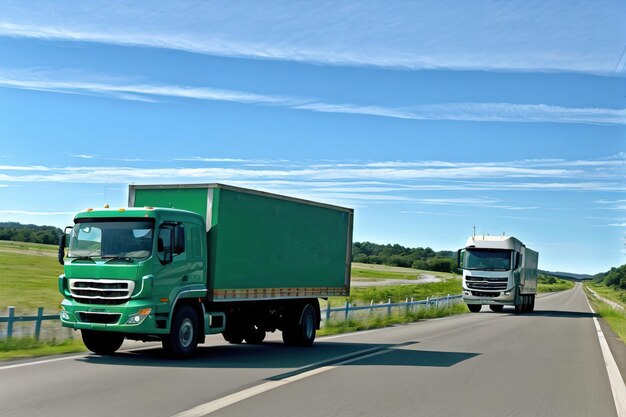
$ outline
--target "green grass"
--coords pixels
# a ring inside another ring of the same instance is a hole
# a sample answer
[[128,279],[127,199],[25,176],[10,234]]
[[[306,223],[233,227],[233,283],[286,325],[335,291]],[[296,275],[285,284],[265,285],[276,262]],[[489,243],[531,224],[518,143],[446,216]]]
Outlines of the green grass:
[[563,291],[571,289],[574,287],[575,283],[569,280],[557,279],[556,283],[552,284],[538,283],[538,293],[547,293],[552,292]]
[[56,254],[57,249],[57,245],[41,244],[37,243],[21,242],[10,241],[0,240],[0,249],[13,249],[26,250],[35,252],[39,251],[43,251]]
[[386,271],[373,270],[363,269],[359,269],[352,267],[351,278],[362,278],[385,279],[415,279],[419,278],[420,274],[416,269],[414,273],[406,273]]
[[460,276],[452,273],[413,269],[414,268],[397,267],[374,264],[352,263],[351,274],[351,278],[368,279],[372,279],[376,280],[381,279],[418,279],[422,274],[431,275],[444,280],[457,278]]
[[593,282],[587,282],[585,285],[592,289],[599,295],[626,307],[626,291],[615,290],[615,289]]
[[87,351],[81,340],[70,339],[58,342],[56,341],[37,341],[31,338],[13,338],[0,341],[0,361],[23,358],[61,354]]
[[356,319],[342,320],[330,320],[318,331],[318,335],[322,336],[364,330],[386,327],[398,324],[402,324],[414,322],[424,319],[435,318],[468,313],[469,311],[464,303],[455,303],[448,306],[424,308],[420,308],[414,311],[409,311],[401,313],[396,313],[389,316],[382,316],[376,315],[360,320]]
[[[57,277],[63,272],[63,268],[58,262],[55,256],[49,256],[54,253],[55,246],[27,243],[1,241],[0,246],[0,315],[4,315],[6,308],[11,305],[15,306],[19,315],[24,314],[41,306],[45,308],[45,312],[49,313],[58,311],[62,297],[58,291]],[[21,252],[33,252],[27,254]]]
[[410,285],[371,287],[357,287],[351,289],[351,296],[349,301],[356,302],[354,301],[368,302],[373,301],[374,303],[387,302],[390,298],[392,303],[405,301],[407,299],[422,300],[428,297],[436,297],[449,295],[461,294],[461,280],[457,279],[439,282]]
[[[618,310],[601,301],[586,291],[590,302],[597,314],[604,319],[611,328],[618,336],[622,342],[626,343],[626,310]],[[593,283],[589,283],[584,286],[589,286],[601,296],[616,302],[620,303],[620,292],[607,287],[601,286]]]

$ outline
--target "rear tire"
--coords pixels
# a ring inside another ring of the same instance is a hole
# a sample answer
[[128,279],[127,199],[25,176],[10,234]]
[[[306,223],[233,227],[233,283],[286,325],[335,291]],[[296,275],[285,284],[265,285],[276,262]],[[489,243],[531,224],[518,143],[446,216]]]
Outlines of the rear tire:
[[190,305],[185,305],[176,311],[169,334],[164,336],[162,340],[163,349],[170,355],[176,358],[182,358],[191,356],[197,347],[198,341],[198,318],[195,310]]
[[263,329],[253,325],[249,327],[246,331],[245,339],[246,343],[251,344],[258,344],[262,343],[266,336],[266,331]]
[[478,304],[467,304],[468,309],[473,313],[477,313],[481,311],[482,307],[482,305]]
[[124,335],[119,333],[97,331],[91,330],[83,330],[81,332],[82,339],[86,347],[93,352],[100,355],[105,355],[112,354],[120,348],[124,340]]
[[502,312],[503,310],[503,305],[490,305],[489,308],[494,312]]
[[313,344],[316,334],[316,315],[314,307],[310,304],[306,304],[301,311],[301,314],[291,316],[290,321],[283,330],[282,335],[284,343],[288,345],[303,346],[307,347]]
[[531,312],[533,312],[535,307],[535,296],[534,294],[530,296],[530,302],[528,311]]

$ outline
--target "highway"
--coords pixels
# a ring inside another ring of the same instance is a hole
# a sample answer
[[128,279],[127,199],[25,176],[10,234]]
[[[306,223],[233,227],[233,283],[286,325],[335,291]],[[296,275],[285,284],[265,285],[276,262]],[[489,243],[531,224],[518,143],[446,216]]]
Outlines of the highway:
[[0,416],[189,416],[210,414],[214,416],[522,416],[584,416],[603,417],[618,416],[592,314],[579,283],[574,290],[541,296],[537,301],[535,314],[513,315],[511,308],[495,314],[486,308],[481,312],[365,332],[319,338],[311,348],[283,347],[279,334],[270,335],[262,345],[229,345],[220,337],[209,337],[193,359],[176,362],[163,357],[157,345],[138,345],[144,348],[126,350],[110,357],[85,354],[0,364]]

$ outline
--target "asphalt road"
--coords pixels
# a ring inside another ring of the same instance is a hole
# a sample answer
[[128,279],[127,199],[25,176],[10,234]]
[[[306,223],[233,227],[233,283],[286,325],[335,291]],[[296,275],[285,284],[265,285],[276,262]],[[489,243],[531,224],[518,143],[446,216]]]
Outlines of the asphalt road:
[[[210,337],[194,359],[183,361],[167,360],[156,347],[119,353],[112,357],[74,355],[47,362],[35,361],[0,365],[0,416],[171,416],[191,410],[188,415],[200,415],[207,410],[218,408],[214,416],[548,416],[579,416],[608,417],[617,415],[593,319],[582,290],[578,286],[575,290],[544,296],[537,301],[535,314],[515,315],[509,310],[495,314],[484,308],[481,313],[434,320],[379,330],[318,339],[312,348],[291,348],[281,345],[278,333],[261,345],[228,345],[219,337]],[[266,391],[246,399],[246,394],[260,388]],[[232,400],[232,404],[222,408],[224,398]]]

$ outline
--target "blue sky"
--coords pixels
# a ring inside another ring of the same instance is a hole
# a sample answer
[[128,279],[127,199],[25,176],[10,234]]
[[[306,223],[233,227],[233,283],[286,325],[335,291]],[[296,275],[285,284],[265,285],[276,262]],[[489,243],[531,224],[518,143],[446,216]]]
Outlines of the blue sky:
[[63,226],[70,223],[75,212],[87,207],[126,204],[128,183],[226,183],[355,207],[355,240],[454,250],[462,246],[475,225],[478,233],[512,234],[540,252],[540,268],[594,274],[625,263],[626,199],[624,178],[626,150],[626,3],[615,1],[581,2],[522,1],[432,2],[397,1],[390,4],[372,1],[270,2],[22,2],[4,1],[0,11],[0,220]]

